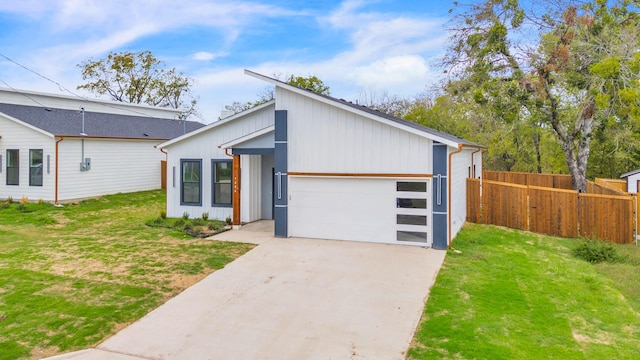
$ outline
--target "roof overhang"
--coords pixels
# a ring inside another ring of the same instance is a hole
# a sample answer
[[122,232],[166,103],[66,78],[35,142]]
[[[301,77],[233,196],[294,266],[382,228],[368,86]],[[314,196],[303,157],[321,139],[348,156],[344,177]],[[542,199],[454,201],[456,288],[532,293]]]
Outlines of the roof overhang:
[[[232,148],[236,147],[241,146],[259,138],[267,135],[275,133],[275,127],[276,126],[272,125],[267,127],[246,135],[230,141],[220,145],[217,147],[224,149]],[[272,143],[271,146],[266,148],[274,148]]]
[[48,132],[39,128],[22,121],[18,119],[8,115],[0,112],[0,116],[2,116],[7,119],[25,127],[42,134],[49,137],[54,138],[54,134]]
[[[245,74],[272,84],[277,87],[283,88],[294,93],[308,97],[318,101],[341,109],[359,115],[395,128],[398,128],[410,133],[433,140],[446,145],[456,148],[462,146],[475,148],[476,146],[468,144],[464,144],[433,134],[422,131],[384,118],[332,100],[319,95],[311,91],[300,88],[252,71],[244,69]],[[477,148],[482,148],[481,146],[477,146]]]
[[165,148],[188,139],[199,134],[206,132],[218,127],[234,121],[235,120],[266,108],[275,104],[275,100],[271,100],[267,102],[259,105],[252,108],[217,121],[205,126],[175,138],[157,145],[158,148]]

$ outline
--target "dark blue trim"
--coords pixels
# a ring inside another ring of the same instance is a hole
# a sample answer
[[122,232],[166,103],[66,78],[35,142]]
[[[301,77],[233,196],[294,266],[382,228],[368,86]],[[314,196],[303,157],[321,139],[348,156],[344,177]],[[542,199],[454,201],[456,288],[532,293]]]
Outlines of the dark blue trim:
[[[233,173],[232,175],[233,167],[233,161],[228,159],[211,159],[211,201],[212,207],[228,208],[232,208],[233,188]],[[216,176],[215,172],[216,168],[216,163],[229,163],[229,168],[231,172],[231,200],[228,204],[224,203],[216,203],[215,182]]]
[[275,150],[272,148],[236,148],[232,149],[232,154],[235,155],[267,155],[274,154]]
[[287,110],[275,110],[275,130],[274,137],[275,141],[274,158],[274,218],[275,228],[274,232],[276,237],[288,237],[288,178],[287,173],[288,169],[287,156]]
[[448,233],[447,229],[448,225],[448,218],[447,214],[441,214],[433,214],[432,228],[433,230],[433,241],[432,248],[440,250],[446,250],[448,246]]
[[[181,175],[180,184],[180,205],[189,206],[202,206],[202,159],[180,159],[180,177]],[[183,174],[184,166],[185,162],[197,162],[199,166],[199,179],[198,183],[199,189],[199,199],[197,203],[193,202],[184,202],[184,172]]]
[[433,222],[432,220],[433,236],[433,243],[432,245],[434,249],[446,249],[448,246],[448,179],[447,175],[448,167],[448,146],[440,143],[434,142],[433,147],[433,157],[432,200]]

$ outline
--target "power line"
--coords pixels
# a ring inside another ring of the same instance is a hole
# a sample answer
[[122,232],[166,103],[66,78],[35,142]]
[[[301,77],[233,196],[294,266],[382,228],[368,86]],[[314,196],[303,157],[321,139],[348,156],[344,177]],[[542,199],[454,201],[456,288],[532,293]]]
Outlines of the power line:
[[46,108],[46,106],[36,100],[27,94],[20,91],[16,89],[7,83],[7,82],[0,78],[0,82],[1,82],[9,88],[15,92],[23,96],[27,97],[27,98],[41,106],[41,107]]
[[[121,107],[92,99],[79,95],[71,91],[58,82],[53,80],[48,77],[41,74],[21,64],[5,55],[0,52],[0,57],[1,57],[22,68],[44,79],[57,85],[60,91],[68,93],[76,97],[85,101],[98,104],[104,106],[113,108],[119,110],[123,110],[140,115],[147,117],[154,118],[158,118],[140,111],[130,109],[125,106]],[[1,81],[6,85],[15,92],[25,96],[41,106],[46,107],[42,104],[26,94],[19,91],[12,87],[4,81]]]

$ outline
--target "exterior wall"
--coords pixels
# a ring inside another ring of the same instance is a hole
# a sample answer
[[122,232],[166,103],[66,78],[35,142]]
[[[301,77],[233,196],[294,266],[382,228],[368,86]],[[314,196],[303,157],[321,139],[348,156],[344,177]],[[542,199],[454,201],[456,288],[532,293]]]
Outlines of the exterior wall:
[[276,86],[276,110],[287,110],[288,122],[288,172],[334,173],[380,173],[403,174],[431,174],[431,140],[401,130],[376,121],[292,92]]
[[[477,149],[469,149],[465,148],[462,152],[451,155],[451,195],[451,239],[453,239],[460,229],[466,220],[466,179],[473,176],[472,154]],[[476,178],[481,174],[481,160],[480,151],[473,155],[474,164],[476,165]],[[449,152],[450,153],[456,150],[450,147]]]
[[87,171],[80,171],[80,165],[82,157],[82,140],[77,138],[64,138],[59,144],[59,200],[64,201],[92,197],[109,194],[131,192],[157,189],[161,188],[161,175],[160,162],[166,157],[158,149],[154,148],[156,141],[134,140],[97,139],[85,138],[84,149],[84,158],[91,158],[91,169]]
[[260,204],[261,198],[261,175],[262,167],[261,156],[257,155],[242,155],[241,158],[241,205],[241,222],[251,222],[261,219],[261,208]]
[[[53,138],[42,133],[7,119],[0,115],[0,154],[2,161],[0,168],[0,199],[5,199],[11,197],[15,200],[19,200],[23,197],[27,197],[31,201],[36,201],[40,199],[50,202],[54,200],[55,172],[55,142]],[[43,149],[43,186],[29,186],[29,149]],[[6,149],[19,149],[19,185],[6,185],[7,174],[6,173]]]
[[[232,207],[212,207],[212,172],[211,159],[232,160],[225,153],[224,149],[217,148],[218,146],[274,124],[274,106],[269,106],[254,113],[217,126],[213,126],[210,130],[203,131],[182,141],[171,144],[166,147],[167,154],[167,217],[180,217],[184,212],[188,212],[191,217],[199,217],[204,212],[208,212],[210,218],[224,220],[232,215]],[[180,204],[180,159],[202,159],[202,206],[185,206]]]
[[636,174],[634,174],[628,177],[627,178],[627,192],[631,193],[635,193],[638,192],[638,182],[640,179],[640,173]]

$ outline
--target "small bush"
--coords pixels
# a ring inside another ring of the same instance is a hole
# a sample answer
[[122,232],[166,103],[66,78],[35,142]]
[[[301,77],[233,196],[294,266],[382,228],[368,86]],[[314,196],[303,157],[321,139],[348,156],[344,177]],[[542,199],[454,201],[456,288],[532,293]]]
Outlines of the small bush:
[[225,222],[229,225],[233,224],[232,223],[232,221],[231,217],[227,217],[225,220]]
[[209,213],[207,212],[203,212],[201,216],[201,217],[203,221],[207,221],[209,217]]
[[183,227],[186,222],[186,220],[182,218],[178,218],[180,219],[176,219],[174,223],[174,226],[179,227]]
[[624,258],[618,254],[616,247],[612,244],[604,241],[596,240],[590,239],[592,240],[585,240],[581,242],[571,251],[572,255],[593,264],[603,262],[620,262],[624,260]]
[[189,230],[193,229],[193,224],[189,222],[188,222],[184,224],[183,229],[185,230]]
[[182,219],[187,220],[189,219],[190,215],[188,212],[184,212],[182,216]]
[[167,215],[166,210],[165,212],[164,210],[160,212],[160,218],[165,219],[166,219]]
[[206,221],[200,218],[199,218],[192,220],[193,225],[198,226],[202,226],[206,224]]
[[29,197],[23,196],[20,201],[20,204],[28,204],[29,201],[28,198]]
[[8,204],[12,204],[14,201],[12,197],[10,196],[9,196],[6,201]]
[[45,203],[43,199],[41,198],[39,199],[38,199],[37,203],[41,205]]
[[207,227],[210,230],[216,230],[216,225],[213,223],[209,223]]

